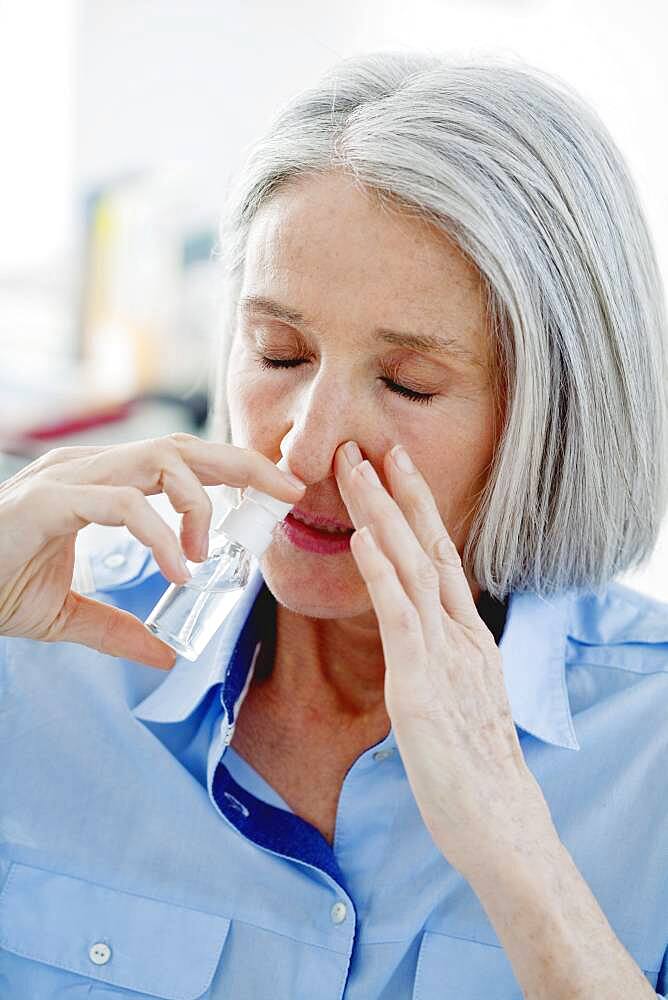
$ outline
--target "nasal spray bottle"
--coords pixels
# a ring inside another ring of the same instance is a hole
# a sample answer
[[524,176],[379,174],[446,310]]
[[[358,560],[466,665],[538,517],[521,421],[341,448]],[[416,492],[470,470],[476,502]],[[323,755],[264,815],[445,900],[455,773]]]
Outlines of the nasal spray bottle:
[[[196,660],[238,601],[248,581],[253,556],[260,558],[271,543],[273,528],[287,515],[294,505],[277,499],[252,487],[247,487],[238,505],[228,511],[209,536],[209,556],[203,563],[189,562],[188,567],[194,576],[183,584],[171,583],[144,623],[156,636],[190,661]],[[286,458],[282,457],[276,466],[283,471],[290,472]]]

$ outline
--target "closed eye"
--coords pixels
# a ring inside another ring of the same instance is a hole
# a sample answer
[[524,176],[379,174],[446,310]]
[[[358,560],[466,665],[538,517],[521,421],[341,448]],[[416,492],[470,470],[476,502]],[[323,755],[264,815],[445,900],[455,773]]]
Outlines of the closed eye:
[[[401,385],[388,377],[380,377],[380,381],[384,383],[390,391],[421,404],[430,404],[437,394],[435,393],[420,393]],[[301,358],[289,359],[272,359],[265,356],[259,356],[257,360],[263,369],[293,368],[303,363],[305,359]]]

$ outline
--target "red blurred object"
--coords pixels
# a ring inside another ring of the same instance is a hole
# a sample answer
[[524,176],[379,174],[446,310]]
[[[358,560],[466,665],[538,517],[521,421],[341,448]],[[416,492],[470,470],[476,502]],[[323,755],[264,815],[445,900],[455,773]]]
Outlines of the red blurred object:
[[23,433],[20,439],[28,441],[46,441],[65,436],[95,427],[124,419],[129,416],[134,408],[136,401],[131,400],[75,417],[67,418],[56,422],[52,422]]

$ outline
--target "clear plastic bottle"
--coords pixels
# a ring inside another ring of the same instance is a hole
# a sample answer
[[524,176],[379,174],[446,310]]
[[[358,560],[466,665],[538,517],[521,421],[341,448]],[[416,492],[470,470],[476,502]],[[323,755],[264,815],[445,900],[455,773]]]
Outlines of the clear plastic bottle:
[[[159,638],[189,660],[196,660],[238,601],[248,581],[252,565],[252,556],[260,558],[271,542],[274,527],[295,506],[249,486],[237,507],[230,509],[209,536],[209,557],[202,563],[187,562],[193,578],[182,584],[171,583],[145,621],[146,626]],[[278,469],[290,472],[284,456],[277,464]]]

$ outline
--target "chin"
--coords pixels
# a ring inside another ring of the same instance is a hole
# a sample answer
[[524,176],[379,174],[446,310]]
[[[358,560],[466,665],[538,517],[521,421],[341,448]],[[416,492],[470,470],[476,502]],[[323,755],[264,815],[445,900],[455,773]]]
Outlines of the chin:
[[260,560],[260,568],[269,590],[280,604],[296,614],[316,618],[347,618],[367,613],[373,608],[365,583],[360,576],[351,553],[338,556],[324,557],[292,549],[292,553],[286,553],[284,546],[273,542]]

